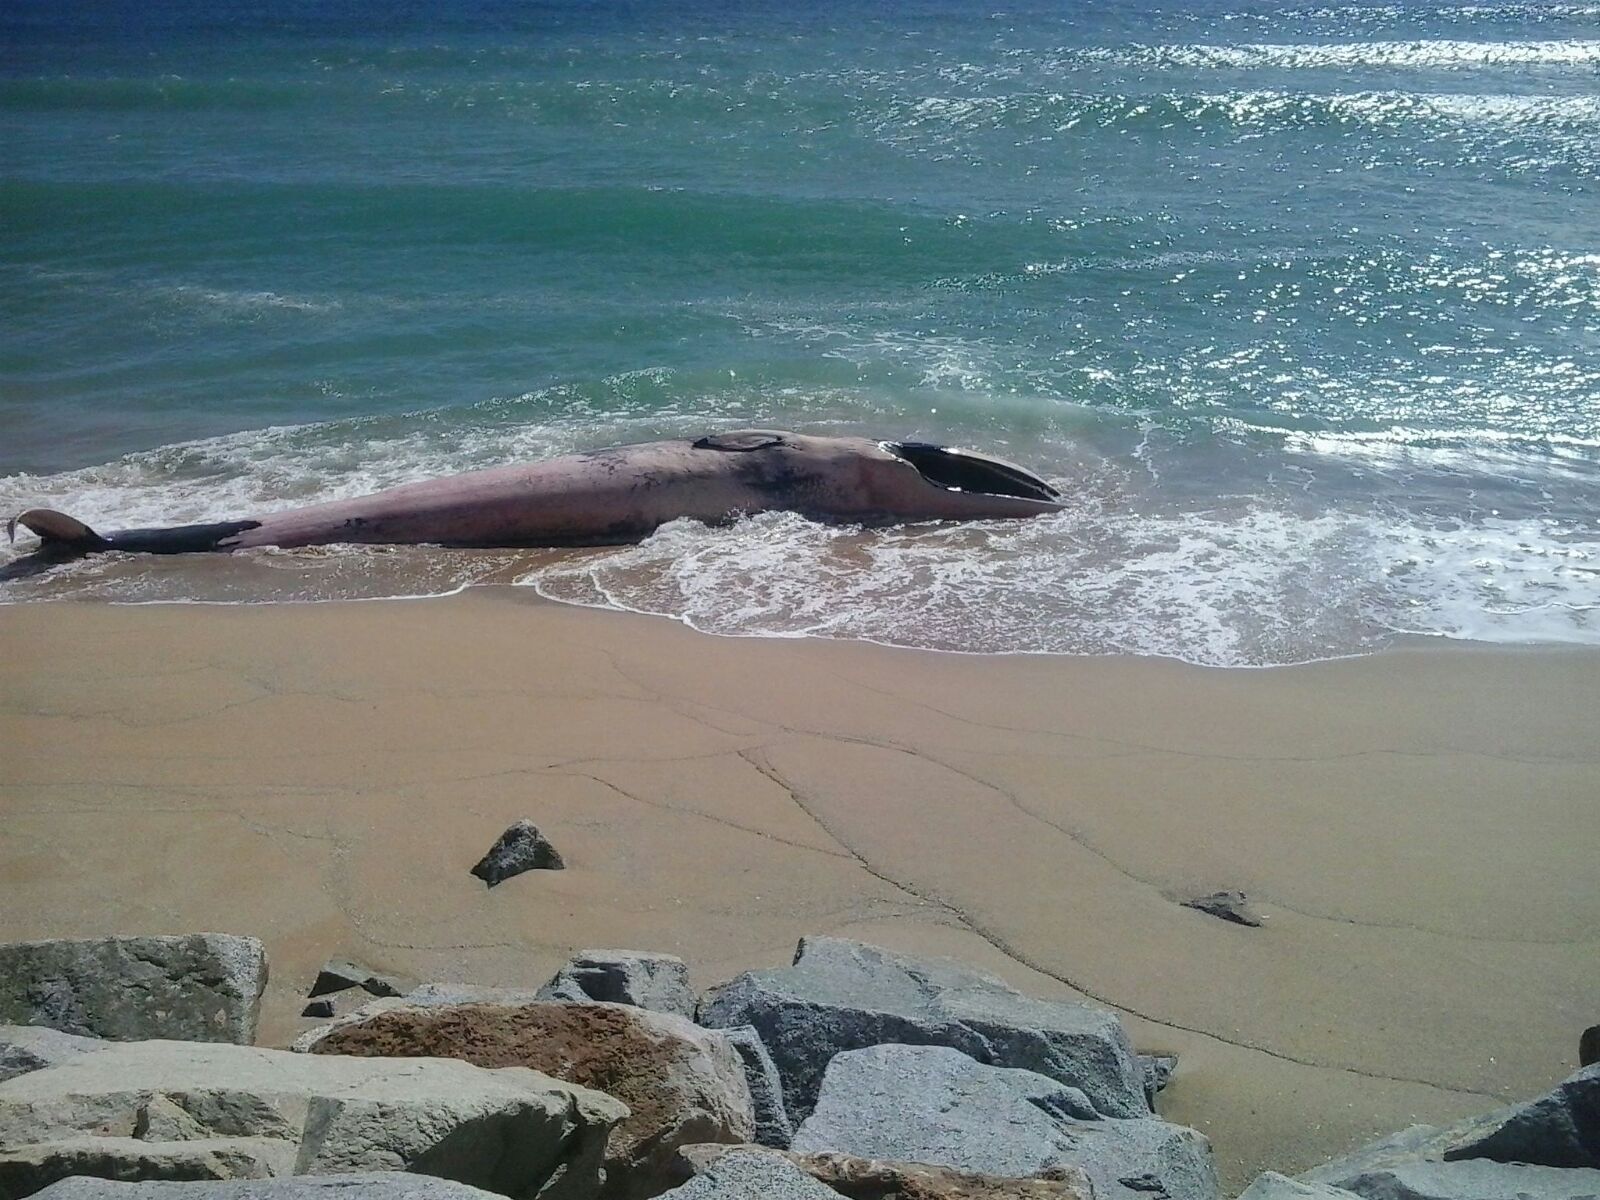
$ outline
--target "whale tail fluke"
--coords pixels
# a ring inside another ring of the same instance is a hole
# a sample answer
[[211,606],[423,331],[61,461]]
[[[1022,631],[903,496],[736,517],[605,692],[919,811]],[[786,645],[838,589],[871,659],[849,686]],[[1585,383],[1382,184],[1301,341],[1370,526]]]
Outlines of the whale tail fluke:
[[60,556],[80,555],[109,548],[110,543],[82,521],[58,511],[40,508],[27,510],[9,520],[6,525],[7,541],[14,542],[19,525],[39,536],[42,542],[41,551]]

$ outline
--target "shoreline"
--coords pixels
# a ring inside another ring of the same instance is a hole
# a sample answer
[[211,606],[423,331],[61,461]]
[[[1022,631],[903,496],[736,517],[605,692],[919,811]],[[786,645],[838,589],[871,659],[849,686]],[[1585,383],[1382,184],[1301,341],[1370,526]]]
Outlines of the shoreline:
[[548,596],[529,585],[500,581],[466,581],[447,591],[410,594],[250,600],[163,597],[149,600],[127,600],[94,596],[60,595],[11,600],[0,597],[0,612],[40,605],[74,605],[120,609],[167,608],[266,609],[356,605],[369,606],[421,602],[448,602],[467,595],[494,596],[511,603],[545,605],[619,617],[667,623],[696,636],[733,641],[812,642],[854,644],[914,654],[976,659],[1021,659],[1076,662],[1157,662],[1204,671],[1233,672],[1272,672],[1408,654],[1446,653],[1585,654],[1600,656],[1600,643],[1557,640],[1493,641],[1414,631],[1394,631],[1391,645],[1288,662],[1248,663],[1214,663],[1154,652],[1108,651],[1095,653],[1037,650],[974,650],[896,643],[863,636],[835,636],[807,631],[793,633],[724,631],[699,628],[686,616],[593,604]]
[[[284,1045],[302,1025],[297,1004],[322,960],[346,953],[410,977],[536,987],[576,948],[612,945],[682,954],[699,988],[787,957],[800,934],[838,933],[909,952],[950,954],[1040,996],[1088,996],[1123,1013],[1138,1049],[1181,1055],[1161,1113],[1211,1135],[1225,1184],[1234,1192],[1260,1169],[1296,1170],[1412,1121],[1439,1123],[1548,1087],[1574,1065],[1577,1035],[1600,1005],[1591,970],[1600,902],[1591,883],[1600,843],[1592,817],[1600,770],[1589,730],[1600,692],[1600,652],[1574,645],[1519,647],[1426,640],[1370,655],[1247,671],[1146,658],[925,651],[833,639],[705,635],[674,619],[588,609],[506,588],[475,587],[421,606],[378,600],[260,604],[0,605],[0,880],[0,939],[212,929],[263,936],[273,962],[261,1042]],[[530,816],[568,857],[569,869],[486,890],[466,870],[507,823]],[[1249,892],[1267,925],[1247,930],[1180,906],[1182,896],[1235,886]]]

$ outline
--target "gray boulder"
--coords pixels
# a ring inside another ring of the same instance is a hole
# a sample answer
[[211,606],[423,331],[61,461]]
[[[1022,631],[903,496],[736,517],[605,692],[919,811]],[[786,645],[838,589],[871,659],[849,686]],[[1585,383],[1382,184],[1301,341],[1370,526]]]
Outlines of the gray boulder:
[[1356,1200],[1354,1193],[1325,1184],[1312,1184],[1284,1176],[1275,1172],[1265,1172],[1256,1179],[1237,1200]]
[[440,1178],[390,1172],[237,1181],[117,1182],[78,1176],[56,1182],[35,1195],[42,1200],[498,1200],[495,1193]]
[[614,1002],[670,1013],[692,1019],[695,1012],[695,996],[690,986],[687,967],[682,959],[671,955],[625,950],[583,950],[572,958],[538,993],[541,999]]
[[781,1080],[771,1057],[756,1030],[750,1026],[739,1026],[723,1031],[741,1060],[751,1095],[756,1143],[770,1148],[787,1149],[793,1140],[794,1128],[785,1107]]
[[687,1183],[662,1194],[663,1199],[670,1197],[674,1200],[838,1200],[840,1195],[780,1156],[753,1150],[735,1149],[723,1155]]
[[1451,1162],[1411,1161],[1360,1173],[1342,1182],[1345,1190],[1367,1200],[1591,1200],[1600,1195],[1600,1170],[1509,1164],[1480,1159]]
[[1484,1159],[1559,1167],[1600,1168],[1600,1063],[1579,1070],[1544,1096],[1505,1109],[1474,1122],[1470,1130],[1454,1140],[1442,1156],[1447,1160]]
[[120,1040],[159,1038],[249,1044],[254,1040],[268,972],[264,948],[257,938],[198,932],[190,935],[47,940],[0,945],[0,1021],[18,1024],[43,1025],[74,1034]]
[[1099,1200],[1216,1200],[1220,1193],[1207,1140],[1196,1131],[1154,1119],[1099,1118],[1080,1091],[1034,1072],[985,1065],[946,1047],[882,1045],[840,1054],[829,1064],[815,1110],[797,1130],[792,1147],[797,1154],[835,1151],[859,1157],[934,1163],[982,1175],[1035,1177],[1062,1167],[1078,1167],[1088,1176]]
[[0,1025],[0,1082],[22,1074],[52,1066],[83,1054],[103,1048],[104,1040],[65,1033],[43,1026]]
[[1167,1087],[1176,1071],[1179,1059],[1176,1055],[1139,1055],[1139,1061],[1145,1073],[1145,1087],[1147,1100],[1153,1109],[1156,1096]]
[[1545,1095],[1446,1127],[1414,1126],[1374,1142],[1299,1176],[1303,1181],[1347,1187],[1346,1180],[1414,1162],[1453,1162],[1481,1160],[1562,1168],[1600,1168],[1600,1064],[1579,1070]]
[[608,1096],[525,1069],[486,1070],[450,1058],[397,1060],[318,1057],[249,1047],[185,1042],[121,1042],[0,1083],[0,1197],[23,1197],[72,1174],[119,1179],[228,1179],[367,1171],[405,1171],[444,1176],[511,1196],[587,1200],[598,1187],[607,1135],[628,1110]]
[[947,960],[910,958],[855,941],[821,937],[802,939],[792,967],[744,974],[706,994],[700,1005],[700,1023],[714,1028],[754,1025],[778,1068],[791,1121],[801,1121],[811,1112],[827,1065],[837,1053],[885,1043],[949,1046],[983,1063],[1032,1070],[1082,1091],[1102,1115],[1133,1118],[1149,1115],[1144,1072],[1116,1015],[1090,1006],[1028,998],[995,978]]
[[[855,1200],[1094,1200],[1093,1186],[1081,1170],[1063,1167],[1049,1171],[1049,1178],[1023,1178],[980,1175],[931,1164],[891,1160],[866,1159],[837,1153],[804,1154],[768,1151],[777,1154],[834,1191]],[[680,1149],[679,1163],[688,1178],[705,1172],[725,1154],[752,1148],[707,1144]]]

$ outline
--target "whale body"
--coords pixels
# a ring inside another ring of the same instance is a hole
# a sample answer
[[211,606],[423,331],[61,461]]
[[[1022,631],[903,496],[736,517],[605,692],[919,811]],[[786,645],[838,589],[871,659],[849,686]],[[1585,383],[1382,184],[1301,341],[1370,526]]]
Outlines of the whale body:
[[1026,470],[990,456],[925,443],[804,435],[774,430],[744,430],[588,451],[529,464],[496,468],[400,486],[363,496],[218,523],[99,533],[71,516],[48,509],[30,509],[8,522],[10,536],[20,524],[43,539],[35,556],[53,560],[104,551],[168,554],[344,543],[440,545],[454,547],[550,547],[616,544],[640,540],[668,521],[686,517],[712,523],[765,511],[788,510],[819,520],[877,525],[927,520],[966,520],[1031,517],[1060,509],[1060,492]]

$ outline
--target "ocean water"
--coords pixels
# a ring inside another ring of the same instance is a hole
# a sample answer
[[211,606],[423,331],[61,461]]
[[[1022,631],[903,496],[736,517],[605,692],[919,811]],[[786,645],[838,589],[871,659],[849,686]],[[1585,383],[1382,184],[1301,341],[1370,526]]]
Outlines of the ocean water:
[[861,531],[773,513],[716,529],[676,522],[636,547],[553,553],[346,548],[156,559],[104,555],[0,586],[0,599],[273,600],[428,594],[495,580],[573,602],[669,614],[716,633],[852,637],[957,650],[1159,654],[1230,666],[1369,652],[1409,633],[1502,642],[1600,643],[1600,3],[1214,0],[1179,4],[914,0],[898,4],[566,0],[420,4],[327,0],[261,6],[12,0],[0,8],[0,511],[47,504],[106,528],[234,517],[426,477],[599,445],[751,424],[934,440],[998,452],[1055,480],[1068,510],[1034,522]]

